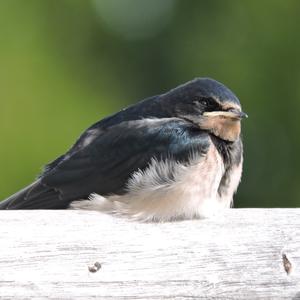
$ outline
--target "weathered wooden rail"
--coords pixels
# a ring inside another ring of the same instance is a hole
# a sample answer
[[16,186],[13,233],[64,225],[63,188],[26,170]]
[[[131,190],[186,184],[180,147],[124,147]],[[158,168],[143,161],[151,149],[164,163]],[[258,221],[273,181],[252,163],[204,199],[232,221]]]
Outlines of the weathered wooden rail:
[[300,299],[300,209],[231,209],[222,215],[212,219],[153,224],[142,224],[119,219],[94,212],[78,211],[0,211],[0,299],[189,299]]

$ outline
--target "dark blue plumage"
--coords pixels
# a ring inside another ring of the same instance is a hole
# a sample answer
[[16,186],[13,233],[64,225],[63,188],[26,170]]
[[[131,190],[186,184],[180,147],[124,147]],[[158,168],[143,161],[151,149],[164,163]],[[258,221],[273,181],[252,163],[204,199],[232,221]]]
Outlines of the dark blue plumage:
[[[192,156],[196,154],[205,157],[209,150],[211,145],[216,144],[217,148],[224,160],[229,163],[229,167],[234,164],[238,165],[241,161],[242,149],[239,135],[234,141],[225,139],[204,126],[199,124],[208,124],[208,118],[203,116],[205,112],[223,111],[223,105],[231,104],[229,111],[235,112],[240,106],[239,100],[228,88],[214,80],[205,78],[193,80],[166,93],[146,99],[98,122],[86,130],[68,152],[46,166],[44,171],[34,183],[0,203],[0,209],[56,209],[67,208],[73,200],[87,199],[92,192],[103,196],[128,194],[128,182],[136,172],[147,169],[151,160],[163,161],[170,160],[184,165],[188,165]],[[170,168],[168,178],[160,177],[161,184],[165,181],[172,179],[172,168]]]

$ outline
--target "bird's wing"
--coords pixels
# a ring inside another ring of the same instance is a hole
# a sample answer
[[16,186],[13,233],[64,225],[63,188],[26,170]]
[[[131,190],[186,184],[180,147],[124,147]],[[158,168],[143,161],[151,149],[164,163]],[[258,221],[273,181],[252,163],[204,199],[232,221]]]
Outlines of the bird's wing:
[[85,199],[93,192],[101,195],[122,194],[126,193],[126,184],[134,172],[145,169],[153,158],[160,160],[171,159],[182,162],[187,162],[192,153],[206,154],[210,143],[207,133],[201,131],[192,124],[183,120],[175,118],[168,119],[147,119],[125,122],[106,128],[94,128],[92,132],[83,136],[75,148],[48,166],[45,171],[34,184],[7,199],[6,204],[2,203],[2,208],[13,209],[29,209],[66,208],[74,200]]

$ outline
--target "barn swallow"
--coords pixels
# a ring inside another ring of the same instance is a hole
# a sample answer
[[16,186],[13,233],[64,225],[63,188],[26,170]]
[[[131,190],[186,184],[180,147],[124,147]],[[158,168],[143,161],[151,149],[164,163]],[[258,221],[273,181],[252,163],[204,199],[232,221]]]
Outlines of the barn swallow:
[[0,203],[0,209],[65,209],[69,208],[94,210],[143,221],[167,221],[198,218],[205,217],[222,209],[231,207],[242,173],[243,149],[241,138],[241,119],[247,116],[242,110],[238,98],[224,85],[212,79],[206,78],[196,78],[165,93],[145,99],[114,114],[101,120],[86,130],[66,153],[47,165],[36,181]]

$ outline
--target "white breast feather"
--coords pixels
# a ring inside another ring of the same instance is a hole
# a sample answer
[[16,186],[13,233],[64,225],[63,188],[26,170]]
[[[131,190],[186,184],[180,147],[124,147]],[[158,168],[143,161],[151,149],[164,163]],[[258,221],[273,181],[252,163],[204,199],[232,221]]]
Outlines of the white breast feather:
[[224,165],[221,157],[214,145],[212,144],[206,156],[194,155],[186,166],[174,161],[169,160],[165,161],[159,161],[152,159],[148,168],[143,171],[140,170],[134,173],[128,184],[128,192],[124,195],[115,195],[103,197],[97,194],[92,194],[89,200],[74,201],[70,208],[94,210],[126,217],[142,221],[166,221],[206,217],[222,209],[230,207],[233,195],[239,183],[241,174],[241,165],[236,169],[224,195],[221,198],[218,193],[218,189],[222,177],[224,173]]

